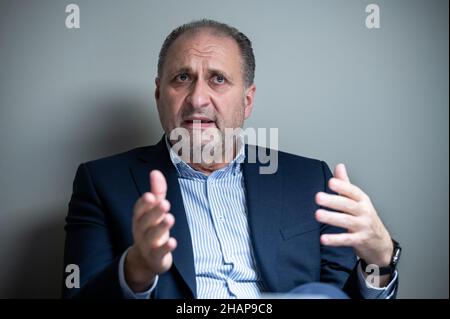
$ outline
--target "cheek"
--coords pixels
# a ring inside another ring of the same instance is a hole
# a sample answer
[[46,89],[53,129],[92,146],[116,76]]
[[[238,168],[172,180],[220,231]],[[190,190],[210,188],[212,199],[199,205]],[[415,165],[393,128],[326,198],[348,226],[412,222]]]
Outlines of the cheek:
[[220,110],[220,118],[222,119],[222,123],[227,127],[232,128],[240,127],[242,125],[244,118],[244,100],[241,94],[237,96],[233,96],[233,98],[228,99],[221,105],[223,106]]
[[244,107],[242,103],[240,104],[236,104],[236,105],[233,112],[233,121],[236,126],[240,126],[244,118]]
[[159,106],[159,112],[163,114],[165,118],[172,121],[176,121],[180,114],[184,99],[184,95],[168,90],[161,95]]
[[242,126],[242,116],[236,112],[237,110],[235,112],[231,113],[232,112],[228,112],[225,114],[221,114],[217,116],[217,125],[220,130],[223,131],[227,128],[231,128],[234,129]]

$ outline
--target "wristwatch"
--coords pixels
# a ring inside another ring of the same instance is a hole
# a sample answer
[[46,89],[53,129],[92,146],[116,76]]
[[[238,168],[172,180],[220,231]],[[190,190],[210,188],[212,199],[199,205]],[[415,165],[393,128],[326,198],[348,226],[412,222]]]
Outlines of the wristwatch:
[[[399,261],[402,249],[398,242],[393,239],[392,238],[393,246],[393,254],[391,258],[390,264],[387,266],[378,268],[379,274],[380,276],[389,274],[392,275],[395,271],[397,267],[397,265]],[[370,271],[369,272],[367,268],[368,265],[362,258],[360,259],[362,270],[368,274],[372,274],[374,270],[369,267]]]

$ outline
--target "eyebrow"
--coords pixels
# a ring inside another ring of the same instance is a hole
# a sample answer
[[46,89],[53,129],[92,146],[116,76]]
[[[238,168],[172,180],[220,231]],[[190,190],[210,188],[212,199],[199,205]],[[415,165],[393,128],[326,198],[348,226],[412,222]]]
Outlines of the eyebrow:
[[[208,68],[208,74],[218,74],[222,75],[231,82],[232,82],[233,79],[231,75],[224,71],[219,69],[210,68],[209,70]],[[195,73],[193,69],[189,67],[181,67],[177,69],[176,69],[171,73],[174,75],[183,73],[187,73],[190,74]]]

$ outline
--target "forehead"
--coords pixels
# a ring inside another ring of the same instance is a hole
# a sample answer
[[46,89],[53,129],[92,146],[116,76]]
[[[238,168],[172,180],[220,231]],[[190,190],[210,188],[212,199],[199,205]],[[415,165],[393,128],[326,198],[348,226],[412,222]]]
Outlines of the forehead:
[[228,36],[216,34],[208,30],[200,30],[195,32],[187,32],[176,39],[169,49],[165,63],[165,67],[169,71],[183,67],[192,67],[195,63],[207,64],[211,67],[227,69],[230,72],[240,70],[242,64],[240,50],[235,40]]

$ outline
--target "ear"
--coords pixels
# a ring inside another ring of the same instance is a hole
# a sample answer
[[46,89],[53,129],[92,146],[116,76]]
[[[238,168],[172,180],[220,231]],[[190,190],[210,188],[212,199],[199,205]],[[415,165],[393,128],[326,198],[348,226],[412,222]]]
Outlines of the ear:
[[255,92],[256,92],[256,88],[255,84],[253,84],[245,90],[245,103],[244,108],[245,106],[244,115],[245,119],[248,119],[250,116],[252,112],[254,100]]
[[155,93],[155,97],[157,103],[159,101],[160,93],[160,79],[161,78],[157,77],[155,79],[155,86],[156,84]]

